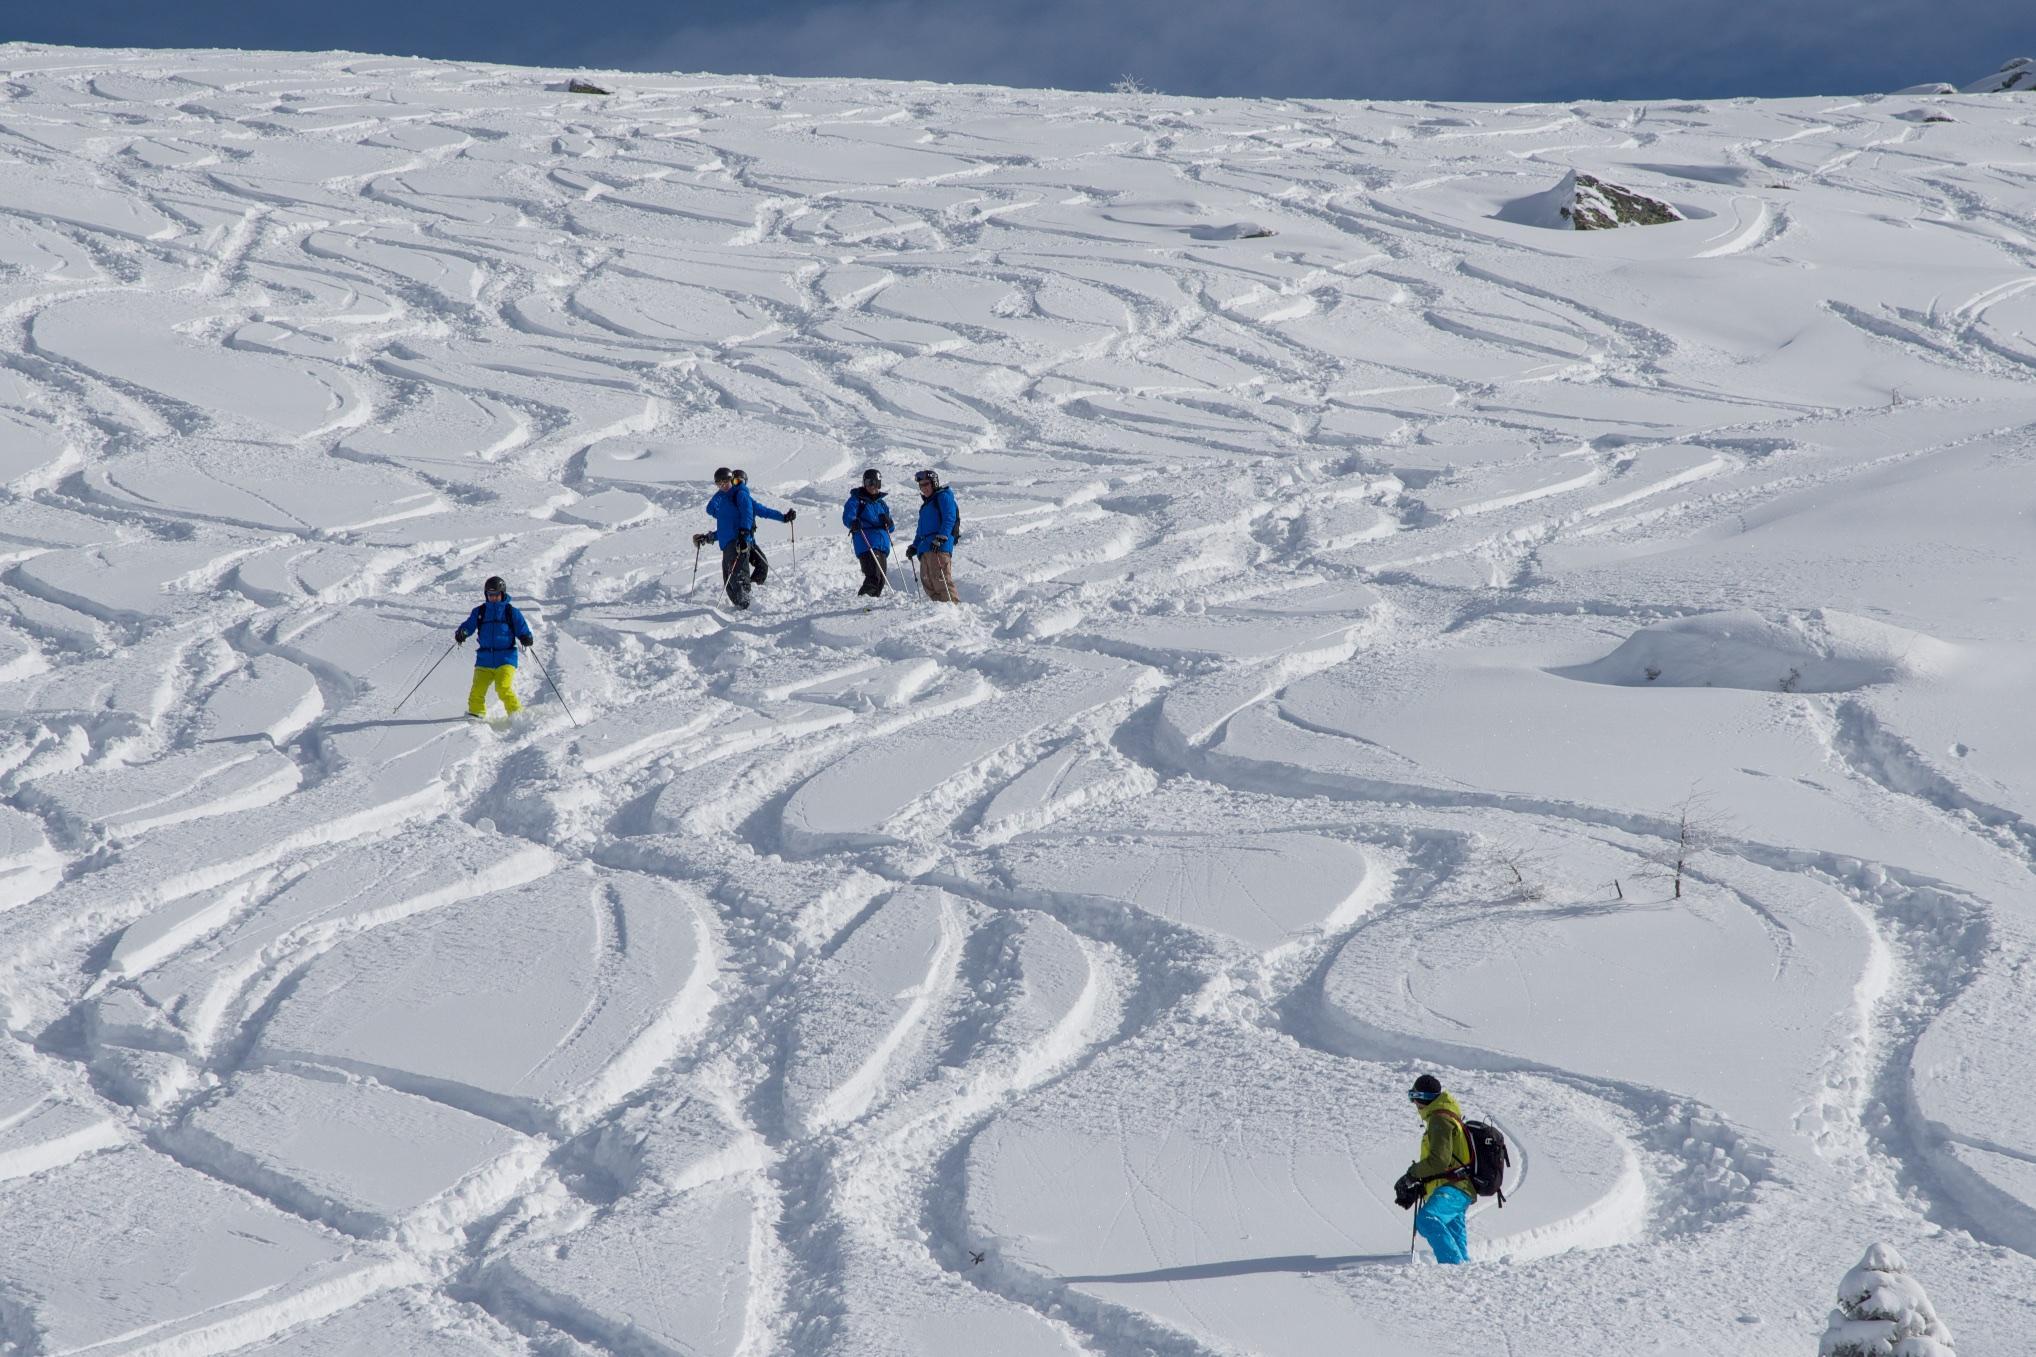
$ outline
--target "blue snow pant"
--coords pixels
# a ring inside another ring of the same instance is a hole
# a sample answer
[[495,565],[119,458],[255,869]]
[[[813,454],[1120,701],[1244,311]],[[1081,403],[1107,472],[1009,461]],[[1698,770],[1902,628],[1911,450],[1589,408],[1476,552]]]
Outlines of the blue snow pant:
[[1456,1187],[1445,1185],[1436,1189],[1418,1210],[1415,1222],[1418,1232],[1430,1245],[1439,1264],[1456,1264],[1468,1262],[1468,1241],[1465,1215],[1472,1198]]

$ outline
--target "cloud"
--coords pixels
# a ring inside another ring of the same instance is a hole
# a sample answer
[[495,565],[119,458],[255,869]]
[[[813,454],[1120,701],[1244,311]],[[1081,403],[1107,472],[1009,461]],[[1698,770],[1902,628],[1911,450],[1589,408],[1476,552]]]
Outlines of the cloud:
[[2011,56],[2036,54],[2036,29],[2026,5],[1994,0],[1683,0],[1668,6],[1620,0],[852,0],[500,0],[419,5],[413,0],[352,0],[340,6],[247,5],[244,0],[186,0],[174,5],[135,5],[132,0],[71,0],[12,13],[6,37],[101,45],[335,47],[538,65],[872,77],[1100,89],[1126,73],[1175,94],[1463,100],[1655,99],[1870,92],[1936,79],[1970,82]]
[[1447,5],[1359,0],[1058,0],[995,6],[962,0],[834,0],[761,6],[732,21],[701,17],[659,43],[617,45],[598,59],[652,68],[912,79],[1101,89],[1127,72],[1158,89],[1177,94],[1469,99],[1651,98],[1864,92],[1932,79],[1972,80],[2036,36],[1991,0],[1945,0],[1930,8],[1894,0],[1797,0],[1757,7],[1740,0],[1693,0],[1671,7],[1635,5],[1626,0],[1461,0]]

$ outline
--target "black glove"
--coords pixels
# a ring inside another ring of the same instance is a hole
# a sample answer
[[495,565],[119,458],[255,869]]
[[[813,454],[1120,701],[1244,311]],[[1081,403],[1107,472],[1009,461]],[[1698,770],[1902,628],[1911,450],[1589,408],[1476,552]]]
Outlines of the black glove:
[[1423,1195],[1420,1187],[1410,1175],[1403,1175],[1394,1185],[1394,1199],[1396,1206],[1403,1210],[1410,1209],[1420,1201]]
[[915,545],[913,546],[908,546],[906,553],[908,560],[915,558],[918,553]]
[[881,516],[879,525],[883,531],[888,532],[894,531],[894,523],[890,515],[885,514]]
[[932,538],[930,545],[930,550],[941,551],[946,551],[949,540],[943,536]]
[[713,540],[714,535],[710,531],[692,534],[692,543],[698,548],[703,547]]
[[531,648],[534,643],[534,637],[528,636],[518,638],[520,645],[525,648]]
[[796,509],[787,509],[784,514],[784,521],[790,523],[796,521]]
[[467,638],[467,634],[463,627],[455,629],[455,645],[463,645]]

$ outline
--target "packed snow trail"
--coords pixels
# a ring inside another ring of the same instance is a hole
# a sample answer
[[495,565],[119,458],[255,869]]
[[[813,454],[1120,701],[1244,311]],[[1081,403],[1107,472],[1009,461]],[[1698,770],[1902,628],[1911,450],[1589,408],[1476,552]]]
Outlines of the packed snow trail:
[[[0,45],[0,1349],[27,1353],[1224,1354],[1808,1351],[1835,1278],[1876,1239],[1912,1260],[1967,1357],[2023,1353],[2036,1318],[2036,1117],[2022,1035],[2036,1016],[2036,740],[2026,719],[2036,422],[2034,103],[2019,94],[1553,107],[1202,100],[747,77],[602,75],[603,98],[533,70],[360,56],[86,51]],[[1411,1266],[1390,1190],[1420,1135],[1401,1091],[1426,1068],[1514,1144],[1513,1204],[1472,1216],[1473,1267]],[[690,546],[719,465],[809,526],[801,550],[765,523],[772,575],[739,614]],[[463,722],[470,655],[446,647],[499,573],[537,636],[514,722]],[[921,466],[956,488],[960,608],[933,605],[902,560]],[[1674,205],[1681,222],[1581,234],[1535,207],[1573,170]],[[893,590],[870,602],[837,514],[867,466],[893,487]],[[1679,901],[1652,872],[1694,792],[1713,819]]]

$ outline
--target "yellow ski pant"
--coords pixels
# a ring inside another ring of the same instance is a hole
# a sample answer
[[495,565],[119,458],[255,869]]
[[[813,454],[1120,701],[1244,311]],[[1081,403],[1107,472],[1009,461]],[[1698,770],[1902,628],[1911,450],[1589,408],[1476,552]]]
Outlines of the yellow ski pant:
[[467,711],[473,716],[484,717],[487,711],[486,700],[488,690],[492,686],[499,696],[505,712],[513,714],[520,710],[520,704],[513,687],[516,665],[505,665],[497,667],[475,667]]

